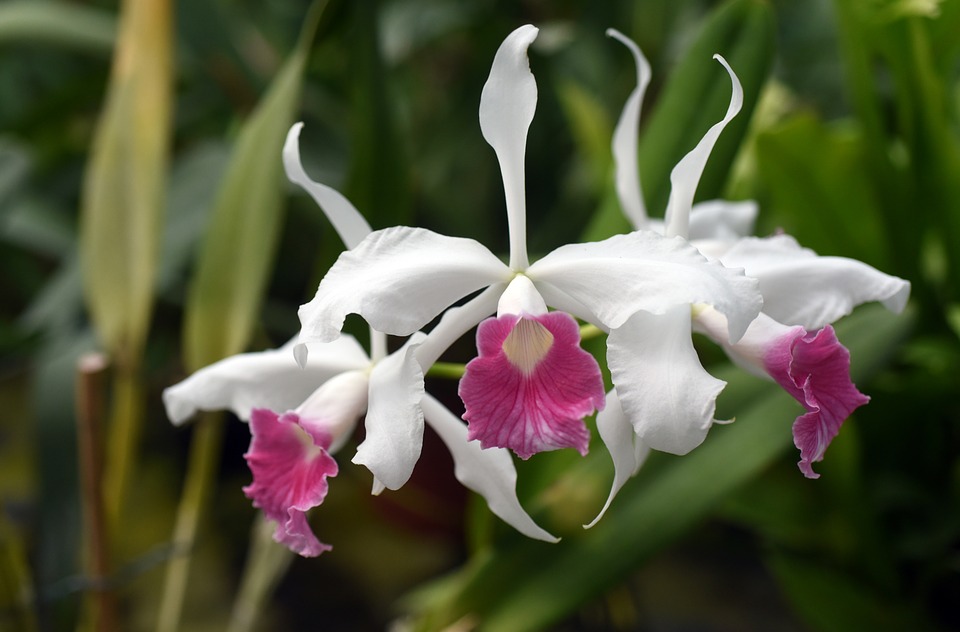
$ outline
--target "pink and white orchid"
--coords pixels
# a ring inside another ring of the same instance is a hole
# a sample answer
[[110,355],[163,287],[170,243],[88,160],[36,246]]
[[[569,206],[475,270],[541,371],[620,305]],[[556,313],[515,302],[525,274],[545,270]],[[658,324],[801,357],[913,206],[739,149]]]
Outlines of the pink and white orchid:
[[[479,104],[481,131],[498,156],[503,180],[510,235],[510,257],[507,265],[475,240],[443,236],[421,228],[397,227],[375,232],[340,257],[319,285],[315,298],[300,308],[302,344],[336,340],[347,314],[358,313],[376,330],[406,337],[458,301],[480,291],[462,307],[450,309],[415,351],[422,368],[429,368],[452,342],[477,325],[480,357],[471,362],[460,386],[471,436],[486,446],[511,447],[522,459],[540,451],[569,446],[585,453],[588,435],[581,418],[604,405],[603,389],[596,363],[580,349],[572,315],[610,332],[607,354],[615,385],[621,390],[622,413],[649,444],[683,454],[700,442],[713,416],[700,399],[671,387],[682,384],[702,394],[718,388],[687,351],[692,342],[673,332],[690,328],[691,304],[708,304],[725,316],[728,340],[737,341],[760,311],[761,300],[754,280],[704,257],[682,238],[641,231],[597,242],[563,246],[530,264],[526,248],[524,165],[526,135],[535,111],[538,90],[525,53],[539,31],[529,24],[510,33],[497,52]],[[681,171],[673,185],[679,201],[674,216],[682,215],[686,190],[694,188],[700,172],[694,168]],[[664,376],[678,376],[679,381],[666,383],[678,403],[664,408],[646,395],[648,390],[664,384]],[[697,418],[690,428],[677,432],[664,414],[680,407]],[[647,357],[638,357],[637,347],[647,347]]]
[[[627,45],[634,57],[638,74],[637,87],[627,100],[613,140],[617,192],[624,212],[636,228],[684,237],[710,260],[744,272],[758,281],[764,309],[737,342],[729,338],[726,317],[710,306],[696,305],[692,313],[692,326],[719,343],[736,363],[756,374],[772,378],[802,404],[806,410],[793,425],[794,440],[801,453],[800,469],[807,477],[818,478],[811,464],[822,459],[827,446],[852,411],[869,400],[851,383],[849,353],[836,338],[830,323],[851,312],[856,305],[877,300],[896,313],[902,311],[909,296],[910,283],[883,273],[859,261],[840,257],[820,257],[785,234],[764,238],[749,237],[757,211],[755,202],[706,201],[691,207],[695,188],[684,188],[680,202],[672,194],[663,223],[648,217],[643,202],[637,165],[637,132],[642,96],[649,79],[649,65],[636,44],[613,29],[607,33]],[[611,498],[637,467],[628,450],[621,446],[614,458],[616,473]],[[699,154],[703,142],[674,169],[671,179],[675,187],[682,174],[685,161],[687,169],[703,168],[707,153]],[[605,422],[614,425],[624,420],[615,418]],[[690,212],[676,212],[680,204]],[[629,396],[617,387],[618,396]]]
[[[337,475],[338,467],[332,456],[345,445],[361,418],[365,417],[366,437],[352,461],[364,465],[374,473],[374,494],[404,485],[419,457],[425,421],[440,437],[454,458],[456,478],[485,498],[492,512],[529,537],[555,543],[556,538],[538,526],[523,509],[516,495],[516,470],[507,450],[484,450],[467,439],[467,429],[446,407],[424,392],[423,373],[413,353],[426,336],[417,333],[402,348],[388,356],[385,334],[371,329],[371,358],[351,335],[329,342],[296,347],[292,341],[280,349],[236,355],[199,370],[184,381],[163,391],[168,418],[180,425],[198,410],[228,409],[250,424],[252,439],[246,457],[254,482],[243,490],[266,516],[277,523],[274,539],[303,556],[316,556],[332,547],[317,540],[306,519],[306,512],[322,503],[328,488],[327,478]],[[353,246],[370,232],[369,226],[347,199],[333,189],[309,179],[300,163],[298,143],[300,123],[291,128],[282,154],[289,178],[304,188],[319,203],[348,247]]]

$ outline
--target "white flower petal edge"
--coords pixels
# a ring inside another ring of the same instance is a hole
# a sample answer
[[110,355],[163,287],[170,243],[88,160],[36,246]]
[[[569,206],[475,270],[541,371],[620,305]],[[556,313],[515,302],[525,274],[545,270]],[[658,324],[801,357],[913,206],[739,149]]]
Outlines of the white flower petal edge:
[[525,25],[513,31],[499,47],[492,64],[490,74],[482,90],[479,113],[482,135],[495,151],[501,168],[506,200],[510,240],[510,268],[521,269],[528,266],[525,225],[526,221],[524,165],[525,147],[528,130],[534,116],[537,102],[537,85],[529,67],[527,49],[537,36],[539,30],[531,25]]
[[634,58],[637,71],[637,85],[628,97],[620,118],[613,133],[612,150],[616,169],[615,185],[624,212],[636,228],[644,227],[647,220],[646,208],[643,200],[639,172],[637,150],[639,122],[644,94],[651,78],[651,70],[648,61],[634,42],[615,29],[608,29],[605,33],[627,46]]
[[346,314],[359,313],[375,330],[404,337],[423,327],[447,307],[466,295],[497,282],[509,280],[511,270],[484,247],[474,240],[444,236],[424,229],[400,226],[374,232],[353,249],[343,253],[321,282],[314,298],[299,309],[301,323],[300,342],[329,341],[339,336]]
[[559,542],[558,538],[538,526],[520,504],[516,494],[516,470],[508,450],[499,448],[481,449],[478,442],[467,442],[467,427],[448,410],[431,396],[427,394],[421,403],[426,421],[445,443],[454,460],[456,478],[465,486],[481,495],[492,512],[521,533],[531,538],[552,543]]
[[610,492],[604,506],[595,518],[589,524],[583,525],[585,529],[593,527],[604,515],[619,491],[628,480],[637,473],[649,454],[650,448],[637,437],[633,427],[623,412],[616,390],[607,392],[605,409],[597,413],[596,421],[598,432],[613,461],[614,467],[614,478]]
[[743,91],[738,78],[724,58],[719,55],[714,55],[714,59],[718,60],[729,74],[732,85],[731,99],[725,117],[710,128],[695,148],[680,160],[671,173],[671,191],[665,214],[666,236],[686,236],[689,231],[689,218],[697,186],[711,152],[720,134],[726,126],[741,109],[743,101]]
[[533,264],[526,273],[536,284],[541,281],[551,285],[591,311],[595,317],[591,319],[612,330],[620,326],[638,310],[660,315],[675,306],[708,303],[728,317],[730,339],[736,342],[759,312],[762,304],[756,280],[746,278],[741,270],[734,270],[714,262],[709,262],[692,246],[681,238],[666,238],[649,231],[638,231],[625,235],[618,235],[600,242],[566,245],[555,250]]
[[303,188],[316,202],[331,222],[347,248],[353,248],[372,231],[369,224],[346,197],[334,189],[309,178],[302,166],[299,150],[299,135],[304,123],[298,122],[292,126],[287,135],[282,153],[283,162],[288,179]]
[[321,384],[336,375],[346,371],[362,369],[370,365],[366,353],[352,336],[344,336],[330,344],[310,344],[311,357],[305,369],[298,368],[290,354],[296,338],[278,349],[239,354],[226,358],[197,371],[179,383],[165,389],[162,395],[168,418],[175,424],[182,424],[199,410],[207,411],[229,409],[242,420],[248,421],[252,407],[283,411],[295,408]]
[[744,268],[747,275],[759,280],[759,286],[764,299],[764,312],[775,320],[788,325],[801,325],[809,330],[816,330],[850,313],[854,307],[865,302],[878,301],[897,314],[905,307],[911,287],[908,281],[881,272],[862,262],[844,257],[818,256],[814,251],[800,246],[795,239],[786,234],[765,238],[744,238],[734,245],[719,259],[724,265]]
[[370,375],[369,398],[365,423],[366,435],[364,440],[358,447],[352,462],[367,467],[375,476],[374,493],[378,493],[383,487],[393,490],[399,489],[408,480],[421,453],[423,430],[423,414],[420,405],[424,392],[423,373],[415,355],[416,348],[423,341],[423,333],[410,337],[403,349],[398,350],[377,363]]
[[639,439],[653,449],[680,455],[686,454],[701,444],[714,420],[716,398],[727,383],[713,377],[703,369],[692,343],[691,311],[689,305],[675,307],[660,315],[638,312],[622,326],[611,331],[608,338],[608,365],[625,416],[630,420]]

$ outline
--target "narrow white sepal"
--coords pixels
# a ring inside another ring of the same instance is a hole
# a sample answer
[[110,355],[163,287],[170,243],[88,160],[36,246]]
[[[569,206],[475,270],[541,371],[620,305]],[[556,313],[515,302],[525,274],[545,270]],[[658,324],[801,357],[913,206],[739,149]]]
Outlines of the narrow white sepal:
[[516,470],[508,450],[499,448],[481,449],[477,441],[467,442],[467,427],[439,402],[427,394],[421,403],[426,421],[446,444],[454,461],[456,478],[465,486],[481,495],[492,512],[521,533],[533,539],[554,543],[560,540],[537,525],[521,505],[516,494]]
[[597,414],[596,420],[598,432],[612,459],[614,466],[614,478],[609,495],[601,511],[589,524],[583,525],[585,529],[591,528],[601,519],[624,484],[637,473],[649,453],[649,448],[637,438],[632,426],[624,414],[615,389],[607,392],[605,408]]
[[643,198],[638,163],[638,133],[643,97],[651,78],[650,65],[635,42],[613,28],[606,30],[607,35],[616,39],[628,47],[634,58],[637,72],[637,85],[628,97],[613,134],[612,149],[615,166],[615,183],[618,196],[623,211],[636,230],[646,228],[647,214]]
[[503,42],[496,53],[489,76],[482,90],[479,113],[482,135],[495,151],[500,165],[504,186],[510,237],[510,268],[522,271],[528,264],[526,245],[525,168],[524,162],[527,133],[535,112],[537,100],[537,86],[527,58],[527,49],[537,36],[538,28],[527,24],[512,32]]
[[696,189],[708,159],[723,129],[741,109],[743,101],[743,93],[741,85],[736,75],[722,56],[713,55],[724,67],[730,76],[732,87],[731,99],[725,117],[709,129],[695,148],[680,160],[671,173],[671,191],[665,215],[665,235],[688,237],[690,214]]
[[347,198],[331,187],[314,181],[306,174],[301,162],[299,150],[299,134],[303,126],[302,121],[293,125],[289,131],[282,152],[283,162],[288,179],[302,188],[313,198],[330,221],[347,248],[353,248],[372,231],[369,224]]

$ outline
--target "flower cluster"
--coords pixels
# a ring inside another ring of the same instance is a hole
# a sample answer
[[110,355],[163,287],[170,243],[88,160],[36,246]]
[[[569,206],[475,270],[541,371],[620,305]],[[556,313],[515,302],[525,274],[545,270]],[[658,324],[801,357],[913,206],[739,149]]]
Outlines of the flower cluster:
[[[735,363],[778,382],[806,408],[792,428],[805,476],[816,478],[812,468],[849,414],[868,400],[849,381],[849,355],[829,325],[864,301],[881,301],[895,311],[905,306],[910,284],[854,260],[818,256],[786,236],[748,237],[757,209],[750,203],[710,202],[693,206],[695,189],[717,137],[741,108],[742,91],[734,71],[718,56],[732,81],[728,112],[674,168],[664,221],[650,220],[643,205],[636,160],[639,113],[650,67],[635,44],[615,30],[608,33],[630,48],[637,66],[637,87],[629,97],[613,138],[617,194],[636,231],[597,242],[564,245],[531,263],[526,248],[525,145],[537,102],[537,88],[526,54],[538,31],[529,24],[511,33],[497,51],[480,103],[480,130],[500,161],[508,220],[510,252],[507,264],[477,241],[401,226],[375,231],[340,193],[308,178],[299,162],[298,125],[290,130],[283,156],[288,177],[307,191],[325,211],[347,247],[300,311],[301,332],[283,348],[232,357],[206,368],[164,392],[169,417],[178,424],[200,409],[228,408],[250,423],[252,438],[247,458],[254,480],[244,491],[277,525],[275,538],[302,555],[316,555],[329,548],[314,536],[304,514],[322,502],[338,466],[334,458],[364,418],[365,436],[351,460],[373,473],[373,493],[405,484],[419,458],[425,423],[435,430],[452,453],[458,479],[485,498],[492,511],[524,534],[547,541],[557,540],[531,520],[516,498],[513,454],[524,460],[541,451],[572,448],[585,455],[591,438],[584,419],[597,411],[596,428],[615,465],[613,487],[598,520],[626,480],[636,473],[650,448],[683,455],[701,444],[714,420],[715,401],[725,384],[702,368],[691,335],[700,332],[721,345]],[[475,328],[478,356],[467,364],[459,386],[466,425],[424,390],[423,376],[451,344]],[[604,332],[612,388],[606,392],[597,360],[580,347],[579,319]],[[341,331],[347,314],[359,314],[370,326],[371,353]],[[386,335],[406,337],[405,345],[388,354]],[[442,314],[428,334],[420,331]]]

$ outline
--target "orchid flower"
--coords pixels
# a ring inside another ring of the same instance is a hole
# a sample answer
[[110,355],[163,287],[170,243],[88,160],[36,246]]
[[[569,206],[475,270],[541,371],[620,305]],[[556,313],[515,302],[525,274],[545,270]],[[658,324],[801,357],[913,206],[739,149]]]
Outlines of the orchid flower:
[[443,236],[421,228],[396,227],[372,233],[356,247],[342,254],[321,282],[314,298],[300,309],[302,344],[336,340],[347,314],[358,313],[376,330],[403,336],[419,330],[456,301],[480,291],[462,307],[450,310],[415,352],[423,369],[429,368],[452,342],[477,325],[479,356],[470,363],[460,385],[471,439],[478,439],[483,447],[508,447],[522,458],[541,451],[571,446],[584,454],[589,435],[581,418],[604,405],[603,385],[595,363],[580,348],[573,315],[609,332],[607,355],[624,413],[651,446],[682,453],[697,445],[705,430],[675,430],[659,406],[647,407],[644,381],[667,386],[678,401],[670,410],[692,406],[699,425],[713,413],[686,392],[718,390],[694,357],[690,339],[674,334],[690,325],[691,304],[709,304],[726,318],[728,341],[737,341],[759,312],[761,301],[754,282],[739,272],[707,260],[683,239],[641,231],[597,242],[563,246],[530,264],[526,248],[524,166],[526,135],[535,111],[538,90],[525,53],[539,31],[529,24],[512,32],[499,47],[481,97],[479,116],[483,136],[494,149],[501,168],[508,218],[510,257],[507,265],[475,240]]
[[[737,342],[728,338],[726,317],[710,306],[694,306],[693,317],[694,327],[722,345],[732,360],[751,372],[775,380],[807,410],[793,424],[794,441],[801,454],[800,469],[808,478],[817,478],[811,463],[819,461],[844,420],[858,407],[870,400],[851,383],[849,352],[838,341],[830,323],[851,312],[855,306],[868,301],[879,301],[894,312],[901,312],[911,291],[909,282],[881,272],[861,262],[847,258],[818,256],[785,234],[764,238],[749,237],[757,210],[755,202],[708,201],[692,206],[685,224],[672,196],[663,222],[649,218],[644,207],[637,168],[637,131],[643,92],[649,80],[649,65],[636,44],[615,30],[607,32],[628,47],[634,56],[638,74],[637,87],[628,99],[616,129],[613,144],[617,191],[623,210],[636,229],[686,237],[707,259],[744,271],[747,276],[758,280],[764,310]],[[616,471],[613,495],[631,474],[635,463],[623,447],[621,458],[614,457]],[[685,191],[684,208],[693,201],[694,188]]]
[[[466,439],[466,428],[449,410],[424,391],[422,371],[413,352],[426,336],[417,333],[398,351],[387,356],[385,334],[370,329],[372,358],[352,336],[343,336],[327,344],[309,344],[309,354],[294,359],[295,339],[279,349],[235,355],[199,370],[184,381],[165,390],[163,396],[169,419],[179,425],[199,410],[229,409],[250,424],[252,439],[246,458],[254,479],[243,491],[277,526],[273,538],[302,556],[316,556],[332,547],[319,541],[307,523],[306,512],[322,503],[329,487],[327,480],[339,471],[332,455],[342,448],[365,414],[367,435],[353,460],[374,472],[374,493],[404,484],[420,454],[424,421],[433,428],[450,451],[455,465],[455,475],[464,485],[483,496],[494,513],[529,537],[555,543],[556,538],[537,526],[521,506],[516,495],[516,470],[507,450],[483,450]],[[298,139],[301,123],[290,129],[283,154],[288,177],[308,191],[324,210],[347,246],[353,246],[371,230],[349,201],[333,189],[309,179],[299,161]]]

